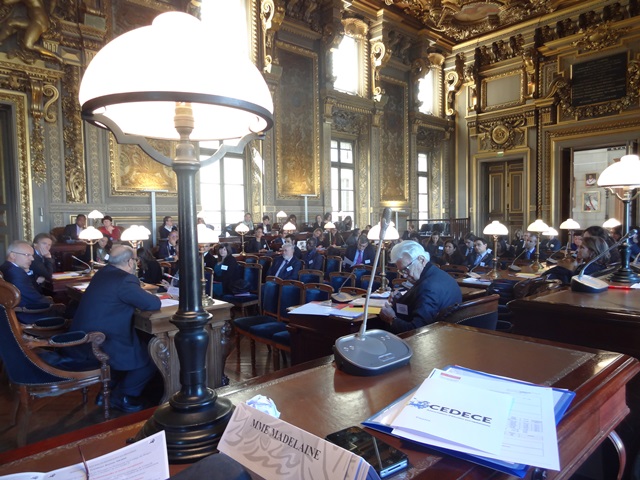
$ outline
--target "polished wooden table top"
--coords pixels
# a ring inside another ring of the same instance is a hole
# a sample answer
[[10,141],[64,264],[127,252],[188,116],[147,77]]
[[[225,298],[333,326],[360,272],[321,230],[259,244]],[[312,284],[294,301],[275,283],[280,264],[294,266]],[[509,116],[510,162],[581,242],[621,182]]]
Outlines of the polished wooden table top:
[[[261,394],[273,399],[282,414],[282,419],[322,437],[330,433],[361,422],[422,382],[433,368],[440,368],[453,364],[550,386],[570,389],[576,392],[576,396],[558,427],[558,435],[562,472],[548,472],[548,479],[567,479],[628,412],[625,402],[625,385],[640,369],[639,361],[626,355],[558,344],[447,324],[439,323],[424,328],[407,338],[415,353],[410,364],[389,373],[373,377],[354,377],[336,369],[331,356],[240,384],[218,389],[219,394],[226,396],[236,404]],[[136,423],[130,425],[114,424],[113,431],[88,437],[86,430],[82,439],[65,437],[58,447],[36,454],[33,447],[22,452],[32,455],[0,467],[0,474],[22,471],[46,471],[79,461],[76,444],[81,443],[86,457],[92,458],[124,445],[124,441],[135,434],[142,424]],[[401,443],[398,439],[376,432],[373,433],[409,454],[410,469],[393,477],[397,479],[416,478],[431,480],[476,479],[506,479],[510,476],[426,449]],[[171,466],[173,474],[185,466]],[[12,459],[21,457],[21,451],[15,451]],[[12,460],[10,456],[0,456],[0,460]],[[531,478],[534,469],[530,469],[527,478]],[[135,415],[132,420],[141,421]]]

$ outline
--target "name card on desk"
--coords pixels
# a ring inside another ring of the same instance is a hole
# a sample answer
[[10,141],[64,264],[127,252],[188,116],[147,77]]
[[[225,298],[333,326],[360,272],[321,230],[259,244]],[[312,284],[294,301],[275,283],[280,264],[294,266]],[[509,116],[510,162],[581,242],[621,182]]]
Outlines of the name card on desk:
[[354,480],[379,479],[373,468],[360,457],[342,448],[277,418],[273,417],[245,404],[241,403],[237,405],[230,421],[218,445],[218,449],[261,477],[266,478],[292,479],[311,478],[316,480],[341,478]]

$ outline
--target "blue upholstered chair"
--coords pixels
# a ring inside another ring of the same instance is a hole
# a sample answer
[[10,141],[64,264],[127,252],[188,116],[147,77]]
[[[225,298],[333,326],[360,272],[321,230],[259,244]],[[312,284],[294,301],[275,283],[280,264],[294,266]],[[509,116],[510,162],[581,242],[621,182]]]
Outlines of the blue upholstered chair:
[[333,272],[330,274],[329,283],[333,288],[335,293],[339,292],[343,286],[348,286],[355,287],[355,275],[349,272]]
[[262,255],[260,256],[259,257],[258,262],[261,266],[262,264],[262,269],[263,275],[262,282],[266,281],[266,277],[269,270],[271,266],[273,259],[273,258],[267,255]]
[[304,303],[316,302],[321,301],[326,301],[330,299],[333,292],[333,288],[329,285],[324,283],[310,283],[304,285]]
[[359,288],[362,288],[361,284],[362,278],[363,275],[370,274],[370,269],[369,269],[364,265],[358,265],[354,266],[351,272],[355,277],[355,286]]
[[312,269],[301,269],[298,276],[298,280],[304,284],[309,283],[323,283],[324,273],[322,270]]
[[291,280],[286,280],[281,282],[278,303],[278,321],[269,323],[265,323],[253,326],[249,330],[251,337],[258,341],[265,343],[276,349],[273,355],[273,362],[274,370],[280,369],[280,359],[279,352],[282,352],[284,358],[284,352],[290,351],[290,345],[289,336],[285,326],[289,315],[288,308],[302,304],[304,286],[301,281]]
[[240,349],[240,335],[247,337],[250,341],[252,367],[255,367],[255,338],[250,332],[251,327],[258,325],[265,324],[277,321],[278,317],[278,303],[281,280],[275,277],[268,277],[267,281],[261,286],[261,293],[260,314],[252,316],[243,317],[234,319],[233,323],[236,334],[236,348],[239,355]]
[[241,309],[241,316],[247,317],[249,307],[261,305],[262,266],[260,263],[248,263],[238,262],[241,267],[242,277],[248,292],[223,295],[222,300],[231,304],[235,307]]
[[373,283],[372,288],[372,292],[374,292],[380,288],[381,284],[381,278],[379,275],[373,276],[373,281],[371,275],[364,275],[361,277],[360,288],[367,290],[370,282],[372,281]]
[[[82,391],[83,403],[87,403],[87,387],[98,383],[102,384],[102,391],[104,395],[104,418],[109,419],[110,371],[108,363],[109,357],[99,348],[106,338],[102,332],[77,332],[65,333],[46,339],[37,339],[25,334],[25,328],[18,320],[13,309],[20,302],[20,294],[16,287],[4,280],[0,280],[0,357],[15,396],[15,401],[11,418],[13,424],[18,423],[18,446],[26,445],[29,418],[31,413],[31,400],[42,397],[55,396],[78,390]],[[66,348],[90,343],[96,362],[84,363],[75,361],[60,352]]]
[[326,258],[324,270],[325,274],[325,280],[330,280],[331,273],[336,272],[342,272],[342,259],[340,256],[332,255],[328,255]]

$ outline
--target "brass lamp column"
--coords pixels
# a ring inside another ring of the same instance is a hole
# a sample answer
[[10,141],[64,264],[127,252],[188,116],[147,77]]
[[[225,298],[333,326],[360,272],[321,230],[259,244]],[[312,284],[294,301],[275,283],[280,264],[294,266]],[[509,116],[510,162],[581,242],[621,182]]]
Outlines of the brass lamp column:
[[90,247],[90,268],[89,275],[95,275],[94,264],[93,247],[96,242],[103,237],[103,234],[97,229],[93,226],[89,226],[84,229],[79,233],[78,238],[86,242]]
[[539,262],[539,258],[540,238],[541,234],[549,230],[549,226],[540,219],[538,219],[527,227],[527,231],[533,232],[537,234],[537,238],[535,258],[534,262],[531,266],[533,271],[537,271],[543,268],[542,264]]
[[[622,225],[622,235],[625,236],[629,234],[630,223],[631,203],[640,193],[640,191],[636,191],[640,186],[640,157],[637,155],[625,155],[620,160],[607,167],[600,175],[597,181],[598,186],[607,188],[612,193],[623,203],[624,211]],[[629,284],[637,283],[640,279],[636,273],[630,267],[630,241],[627,237],[620,246],[621,264],[617,271],[609,279],[615,282]]]
[[571,257],[571,246],[573,242],[574,231],[581,228],[579,224],[571,218],[569,218],[560,224],[559,228],[564,230],[568,230],[569,237],[565,251],[564,259],[567,260]]
[[[143,438],[163,429],[166,434],[169,460],[173,463],[191,463],[213,453],[233,410],[231,402],[207,387],[205,360],[209,337],[203,328],[212,317],[202,307],[200,264],[196,230],[196,175],[201,166],[209,165],[230,153],[243,154],[245,146],[252,140],[258,140],[273,124],[273,103],[264,78],[246,56],[237,54],[219,32],[225,31],[220,25],[205,25],[187,13],[167,12],[155,18],[152,25],[132,30],[110,41],[91,61],[81,82],[79,96],[83,119],[97,127],[110,129],[119,143],[136,144],[155,160],[175,170],[178,183],[179,242],[180,254],[179,271],[180,277],[178,310],[171,320],[179,329],[175,341],[180,367],[181,389],[157,409],[136,437]],[[178,141],[175,159],[168,158],[153,148],[146,138]],[[220,146],[209,159],[199,160],[192,141],[217,140]],[[221,15],[213,19],[220,23],[229,20]],[[198,72],[194,73],[193,65],[198,65]]]
[[241,235],[241,254],[245,256],[245,244],[244,237],[247,232],[249,232],[249,230],[248,226],[243,223],[240,223],[236,226],[235,231]]
[[494,279],[498,278],[498,237],[504,235],[508,235],[508,231],[507,227],[496,220],[492,222],[484,228],[483,233],[485,235],[492,235],[494,242],[494,250],[493,269],[488,275],[489,277]]

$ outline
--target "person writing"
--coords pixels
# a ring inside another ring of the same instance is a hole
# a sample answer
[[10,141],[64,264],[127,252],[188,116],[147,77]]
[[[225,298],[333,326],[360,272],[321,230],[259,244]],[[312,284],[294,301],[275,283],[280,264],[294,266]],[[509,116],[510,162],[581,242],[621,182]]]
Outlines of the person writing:
[[404,295],[394,298],[382,307],[379,317],[389,331],[396,333],[412,330],[434,322],[435,318],[441,310],[462,301],[462,297],[460,288],[454,279],[448,274],[430,262],[430,256],[418,242],[408,240],[395,245],[391,251],[390,260],[396,264],[399,274],[403,275],[413,285]]
[[[111,407],[128,413],[143,410],[144,402],[139,398],[145,386],[156,373],[156,368],[148,354],[148,350],[137,335],[133,321],[133,314],[136,309],[147,311],[159,310],[161,306],[160,298],[144,290],[135,274],[137,260],[134,248],[124,245],[116,245],[111,249],[110,264],[98,270],[83,295],[72,322],[70,331],[101,331],[107,336],[102,348],[109,355],[112,375]],[[86,349],[74,348],[70,355],[77,358],[90,358],[91,352]]]

